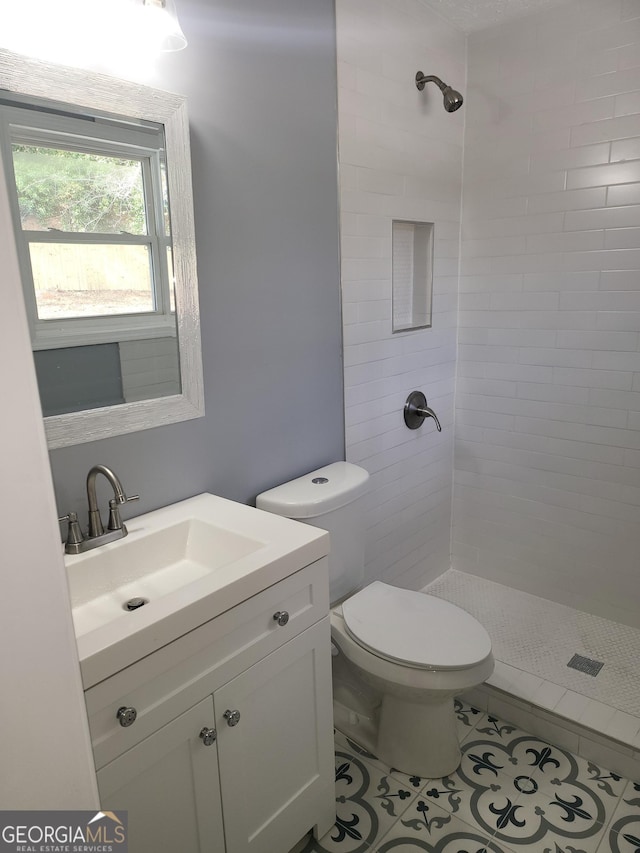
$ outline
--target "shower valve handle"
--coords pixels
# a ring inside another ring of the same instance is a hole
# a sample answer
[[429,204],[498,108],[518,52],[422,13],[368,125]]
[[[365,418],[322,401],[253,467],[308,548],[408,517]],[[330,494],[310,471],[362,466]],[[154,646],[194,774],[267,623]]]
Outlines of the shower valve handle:
[[427,404],[426,396],[421,391],[414,391],[408,396],[404,409],[404,420],[407,427],[413,430],[417,429],[421,426],[426,418],[430,418],[434,419],[438,432],[442,432],[442,427],[436,414]]
[[442,430],[441,425],[437,416],[433,410],[430,407],[427,406],[416,409],[416,414],[424,418],[430,417],[434,419],[436,424],[437,429],[440,433]]

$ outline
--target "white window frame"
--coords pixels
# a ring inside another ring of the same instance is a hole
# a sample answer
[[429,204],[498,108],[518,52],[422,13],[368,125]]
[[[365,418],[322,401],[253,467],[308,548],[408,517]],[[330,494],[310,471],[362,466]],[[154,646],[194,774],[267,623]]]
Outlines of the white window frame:
[[[171,309],[170,291],[173,283],[166,252],[171,246],[171,236],[165,230],[161,168],[164,155],[164,135],[161,128],[135,126],[94,118],[90,121],[68,115],[38,112],[8,104],[0,104],[0,142],[8,185],[27,313],[34,350],[159,337],[176,337],[176,314]],[[95,232],[38,231],[22,228],[12,151],[13,144],[70,150],[137,161],[141,164],[147,233],[139,235]],[[60,245],[128,245],[145,246],[149,252],[151,287],[155,308],[148,312],[45,319],[39,318],[30,257],[30,243],[48,243]]]

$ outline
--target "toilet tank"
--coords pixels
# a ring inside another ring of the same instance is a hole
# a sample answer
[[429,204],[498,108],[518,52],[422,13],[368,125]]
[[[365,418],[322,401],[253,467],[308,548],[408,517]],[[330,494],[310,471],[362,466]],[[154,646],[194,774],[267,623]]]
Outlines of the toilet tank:
[[336,603],[364,584],[364,496],[367,489],[369,474],[364,469],[347,462],[336,462],[258,495],[256,502],[257,508],[306,523],[328,531],[330,536],[329,573],[331,602]]

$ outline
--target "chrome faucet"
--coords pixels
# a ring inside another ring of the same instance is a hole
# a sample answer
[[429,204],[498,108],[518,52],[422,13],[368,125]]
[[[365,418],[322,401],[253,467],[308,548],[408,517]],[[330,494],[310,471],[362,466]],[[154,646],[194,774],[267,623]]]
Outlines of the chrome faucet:
[[[69,521],[69,530],[65,546],[65,552],[69,554],[78,554],[117,540],[126,536],[128,532],[126,527],[121,518],[119,507],[123,504],[138,500],[140,495],[127,496],[117,475],[110,469],[103,465],[95,465],[90,470],[87,477],[87,493],[89,516],[88,532],[86,538],[82,536],[75,513],[62,517],[58,521]],[[97,504],[96,487],[96,479],[99,474],[104,475],[113,489],[114,497],[109,500],[109,519],[106,533],[103,525],[100,511]]]
[[[114,494],[113,502],[119,517],[118,506],[127,502],[127,497],[119,479],[113,471],[104,465],[95,465],[90,470],[87,477],[87,494],[89,514],[88,538],[95,538],[104,535],[104,530],[99,509],[97,505],[96,488],[97,474],[103,474],[113,488]],[[120,519],[115,527],[109,527],[110,530],[124,528]],[[111,508],[112,501],[109,502]]]

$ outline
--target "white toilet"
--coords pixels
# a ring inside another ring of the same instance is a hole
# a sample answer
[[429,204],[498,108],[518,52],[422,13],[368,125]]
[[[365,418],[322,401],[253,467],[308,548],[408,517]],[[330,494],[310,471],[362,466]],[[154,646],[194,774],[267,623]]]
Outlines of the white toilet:
[[338,653],[334,660],[334,708],[336,727],[367,748],[388,765],[409,774],[433,779],[452,773],[459,765],[460,755],[452,697],[487,680],[494,668],[490,637],[479,622],[463,609],[430,595],[398,588],[376,581],[364,587],[364,523],[363,500],[369,475],[362,468],[346,462],[337,462],[257,496],[256,507],[328,530],[332,541],[329,559],[332,638]]

